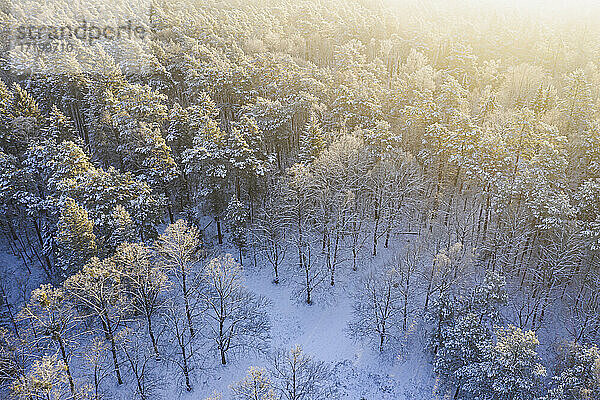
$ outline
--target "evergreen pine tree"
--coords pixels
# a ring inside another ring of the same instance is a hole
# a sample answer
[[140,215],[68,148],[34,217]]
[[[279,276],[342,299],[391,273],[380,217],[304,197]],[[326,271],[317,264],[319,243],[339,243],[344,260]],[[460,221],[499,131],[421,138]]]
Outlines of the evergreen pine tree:
[[313,113],[305,130],[301,133],[299,159],[303,163],[310,163],[316,159],[325,149],[326,145],[326,139],[321,127],[317,119]]
[[466,398],[475,398],[483,400],[535,400],[541,393],[542,379],[546,374],[546,370],[540,363],[540,358],[537,352],[539,342],[534,332],[530,331],[524,331],[519,328],[510,325],[505,328],[498,328],[496,332],[496,344],[490,347],[482,361],[463,366],[457,373],[463,383],[461,393]]
[[76,203],[73,199],[67,197],[61,210],[57,226],[58,231],[56,237],[56,243],[57,247],[56,256],[56,263],[62,269],[61,274],[64,277],[68,276],[83,266],[97,252],[96,237],[93,231],[93,223],[88,217],[87,211]]

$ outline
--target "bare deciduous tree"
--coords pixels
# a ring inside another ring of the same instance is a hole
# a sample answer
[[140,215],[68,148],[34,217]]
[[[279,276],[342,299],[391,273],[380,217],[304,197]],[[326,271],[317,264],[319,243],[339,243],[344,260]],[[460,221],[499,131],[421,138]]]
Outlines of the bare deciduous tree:
[[189,330],[192,338],[194,337],[194,315],[193,310],[195,307],[191,303],[194,299],[197,288],[194,281],[196,269],[196,265],[199,260],[201,243],[197,228],[183,220],[179,220],[168,226],[165,231],[158,239],[156,243],[156,249],[160,257],[161,262],[172,278],[175,286],[182,297]]
[[194,368],[193,360],[192,339],[184,307],[176,301],[172,301],[167,308],[166,316],[166,323],[169,329],[170,336],[165,342],[176,342],[175,348],[170,349],[171,351],[166,354],[169,360],[177,366],[183,377],[185,387],[188,392],[192,390],[192,375]]
[[200,292],[204,310],[203,314],[206,324],[205,329],[207,339],[215,345],[223,365],[227,364],[227,354],[231,352],[235,353],[251,351],[261,351],[266,350],[266,346],[270,338],[269,334],[270,326],[267,315],[268,301],[263,297],[254,295],[247,291],[243,283],[242,268],[230,254],[212,259],[204,268],[203,279],[203,286]]
[[0,327],[0,395],[4,393],[8,392],[10,386],[15,379],[23,373],[24,369],[24,358],[21,354],[23,345],[20,340],[9,333],[9,331],[2,327]]
[[328,384],[328,380],[330,371],[326,364],[315,360],[304,352],[300,346],[296,345],[290,351],[286,352],[282,350],[275,352],[272,360],[271,375],[273,378],[273,385],[280,397],[289,400],[315,400],[327,398],[331,395],[331,389]]
[[242,380],[231,386],[234,400],[277,400],[277,396],[273,388],[266,369],[251,366],[249,369],[246,377]]
[[76,393],[75,384],[72,376],[70,363],[71,349],[76,343],[76,339],[79,322],[79,318],[73,306],[67,299],[62,289],[52,287],[52,285],[43,285],[33,291],[31,297],[30,302],[21,310],[20,317],[30,323],[33,329],[32,336],[33,341],[38,342],[43,342],[42,346],[47,347],[48,345],[57,347],[60,353],[61,359],[64,365],[70,388],[73,395]]
[[142,336],[143,328],[141,323],[137,323],[132,326],[127,328],[121,335],[120,346],[130,372],[134,376],[136,398],[146,400],[156,398],[161,381],[155,371],[155,367],[154,363],[156,353],[154,349],[147,345],[147,342],[143,340]]
[[296,243],[299,250],[300,262],[295,274],[296,286],[296,293],[300,298],[304,297],[306,303],[312,305],[314,300],[315,294],[319,292],[326,281],[328,274],[320,253],[314,249],[314,244],[310,241],[311,237],[307,226],[303,229],[306,234],[303,238],[295,237]]
[[115,334],[123,324],[128,306],[121,292],[120,280],[112,259],[99,260],[98,258],[92,258],[88,264],[79,272],[67,279],[64,284],[65,292],[83,312],[88,314],[100,323],[105,336],[110,345],[116,377],[119,384],[123,383],[120,368]]
[[281,266],[285,259],[289,247],[288,236],[288,231],[291,226],[291,218],[279,197],[272,196],[266,203],[264,207],[255,219],[255,225],[253,232],[260,250],[272,268],[274,274],[273,283],[278,284],[280,279],[279,275]]
[[361,278],[353,307],[353,319],[349,324],[349,331],[352,337],[360,339],[368,339],[375,342],[380,352],[384,350],[385,344],[391,340],[398,337],[399,329],[402,325],[403,305],[404,298],[398,289],[402,283],[402,277],[393,267],[382,271],[370,271]]
[[153,321],[164,309],[166,301],[166,292],[169,287],[169,283],[161,264],[154,262],[149,248],[141,244],[123,243],[117,250],[113,257],[117,270],[121,275],[122,293],[130,298],[129,304],[135,313],[143,316],[155,355],[159,357],[158,345]]
[[67,383],[66,368],[63,362],[59,359],[58,355],[53,355],[49,356],[44,356],[40,359],[35,361],[31,369],[17,380],[12,387],[14,396],[20,400],[46,400],[50,399],[57,400],[73,400],[85,398],[84,392],[79,392],[73,393]]
[[95,400],[101,400],[104,396],[105,391],[102,384],[105,379],[111,374],[110,359],[109,361],[107,351],[109,346],[105,341],[98,337],[94,337],[84,351],[83,361],[88,373],[86,374],[89,380],[91,380],[91,397]]

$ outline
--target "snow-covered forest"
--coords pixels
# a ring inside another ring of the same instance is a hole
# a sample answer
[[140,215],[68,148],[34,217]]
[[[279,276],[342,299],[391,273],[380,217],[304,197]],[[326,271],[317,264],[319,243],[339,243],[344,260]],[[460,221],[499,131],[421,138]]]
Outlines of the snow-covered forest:
[[[435,400],[600,400],[600,6],[548,2],[547,6],[479,0],[147,0],[1,0],[0,11],[0,398],[17,400],[186,399],[211,400]],[[61,37],[66,27],[84,23],[88,36]]]

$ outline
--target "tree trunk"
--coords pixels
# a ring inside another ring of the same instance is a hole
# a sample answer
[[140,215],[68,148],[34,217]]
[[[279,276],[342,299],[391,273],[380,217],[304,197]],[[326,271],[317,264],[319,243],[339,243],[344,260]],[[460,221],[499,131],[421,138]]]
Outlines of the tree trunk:
[[374,210],[375,225],[373,235],[373,248],[372,255],[375,256],[377,255],[377,239],[379,223],[379,215],[378,204],[376,204],[375,211]]
[[426,295],[426,300],[424,306],[424,311],[426,312],[428,308],[431,292],[433,281],[434,274],[435,270],[435,261],[434,259],[432,266],[432,268],[428,284]]
[[277,284],[279,283],[278,268],[278,262],[276,261],[273,265],[275,277],[273,283]]
[[70,389],[73,396],[75,396],[75,387],[73,379],[71,373],[69,364],[63,339],[59,335],[58,340],[61,352],[61,355],[64,363],[68,378]]
[[187,361],[187,357],[185,349],[185,345],[182,344],[180,347],[181,347],[183,359],[184,366],[183,370],[185,379],[186,387],[186,389],[189,393],[192,389],[191,384],[190,385],[189,369]]
[[220,219],[219,217],[215,217],[216,226],[217,228],[218,244],[223,244],[223,241],[221,227]]
[[457,400],[459,397],[460,390],[461,388],[460,383],[459,383],[456,388],[456,390],[453,398],[455,399],[453,400]]
[[221,348],[220,350],[221,358],[221,363],[222,365],[226,365],[226,360],[225,353],[224,349]]
[[312,304],[311,295],[310,279],[309,274],[309,268],[306,268],[305,266],[306,285],[306,291],[307,297],[306,301],[308,305]]
[[186,316],[188,322],[190,334],[190,338],[194,338],[194,330],[192,322],[191,312],[189,304],[189,297],[187,289],[187,284],[185,267],[186,266],[182,265],[182,285],[184,301]]
[[[403,312],[403,331],[406,332],[407,328],[407,300],[408,298],[406,293],[404,297]],[[408,293],[408,285],[406,289]]]
[[94,396],[95,400],[99,400],[100,398],[99,388],[100,386],[100,378],[98,372],[98,367],[96,363],[94,366],[94,387],[95,391]]
[[151,340],[156,357],[156,359],[159,359],[160,357],[159,351],[157,345],[157,341],[156,341],[152,327],[152,323],[151,318],[149,314],[145,315],[147,317],[148,329]]
[[114,368],[117,378],[118,383],[119,385],[123,384],[123,380],[122,380],[118,361],[117,354],[116,346],[114,338],[112,331],[112,327],[110,325],[110,321],[107,315],[105,313],[105,321],[102,321],[103,327],[105,331],[105,335],[107,339],[111,344],[111,350],[113,361]]
[[143,376],[141,376],[136,364],[131,356],[125,347],[124,349],[123,349],[128,360],[132,371],[134,374],[136,379],[136,383],[139,395],[141,400],[145,400],[147,399],[143,386]]
[[[223,326],[224,322],[221,318],[219,321],[219,348],[221,359],[221,363],[222,365],[226,365],[225,349],[224,343],[224,339]],[[222,308],[222,315],[224,310]]]

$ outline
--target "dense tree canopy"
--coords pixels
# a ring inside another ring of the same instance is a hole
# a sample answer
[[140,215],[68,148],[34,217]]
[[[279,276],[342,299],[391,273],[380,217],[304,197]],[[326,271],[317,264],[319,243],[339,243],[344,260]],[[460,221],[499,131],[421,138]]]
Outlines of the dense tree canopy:
[[60,0],[54,5],[26,0],[0,8],[0,32],[8,38],[0,52],[0,243],[17,263],[19,280],[9,281],[0,269],[0,393],[22,398],[104,398],[109,378],[132,389],[141,399],[157,396],[156,371],[167,371],[187,391],[196,390],[210,368],[224,368],[248,354],[269,359],[232,385],[233,398],[258,400],[336,398],[329,385],[329,367],[294,345],[290,352],[271,348],[271,325],[276,329],[275,304],[249,289],[265,276],[309,310],[343,299],[353,302],[346,333],[357,341],[372,344],[381,359],[418,341],[432,364],[436,395],[467,399],[594,399],[599,395],[600,285],[600,50],[599,9],[518,11],[493,4],[482,7],[466,1],[399,2],[372,0],[211,0],[155,1],[134,20],[147,35],[143,40],[68,40],[71,51],[39,54],[15,46],[14,27],[44,20],[67,25],[120,21],[136,11],[127,1],[108,2],[77,15],[78,4]]

